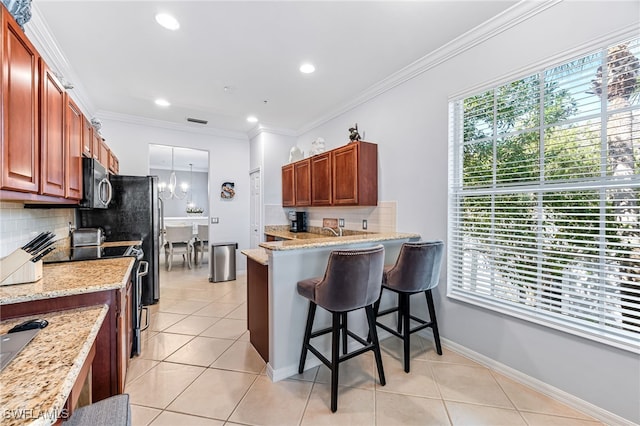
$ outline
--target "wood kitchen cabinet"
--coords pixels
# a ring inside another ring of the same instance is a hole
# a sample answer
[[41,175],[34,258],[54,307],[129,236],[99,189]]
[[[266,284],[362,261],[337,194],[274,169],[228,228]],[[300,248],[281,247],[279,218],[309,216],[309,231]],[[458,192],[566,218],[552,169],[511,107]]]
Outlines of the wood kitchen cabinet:
[[[100,142],[99,154],[98,161],[104,166],[108,169],[109,168],[110,154],[110,150],[108,146],[102,138],[102,137],[98,135]],[[97,134],[97,130],[95,133]]]
[[289,164],[282,167],[282,203],[283,207],[290,207],[295,206],[295,187],[294,168],[294,164]]
[[109,150],[109,157],[108,168],[110,173],[114,174],[118,174],[119,172],[119,161],[118,159],[113,152],[113,151]]
[[286,165],[282,167],[282,193],[283,207],[302,206],[311,206],[311,164],[310,159],[307,159]]
[[65,197],[65,183],[67,152],[65,144],[65,113],[66,109],[65,94],[65,89],[53,73],[44,62],[40,60],[40,110],[41,168],[41,181],[40,190],[41,194],[61,197]]
[[101,151],[102,139],[98,133],[94,128],[92,131],[92,154],[93,158],[98,160],[100,162],[104,164],[102,161],[100,161],[101,155]]
[[67,148],[67,154],[65,158],[67,162],[66,173],[66,185],[65,198],[78,200],[82,199],[82,187],[83,183],[82,176],[83,172],[82,163],[84,123],[84,117],[80,109],[70,97],[66,95],[66,126],[65,140]]
[[331,152],[327,152],[310,157],[311,167],[312,184],[311,187],[311,206],[330,206],[332,203],[332,161]]
[[83,149],[82,153],[84,157],[91,158],[93,157],[93,131],[94,133],[93,127],[87,118],[83,116],[83,131],[82,135]]
[[295,195],[295,206],[311,206],[311,172],[310,159],[306,159],[294,163]]
[[378,188],[377,145],[373,143],[358,141],[330,151],[282,167],[282,181],[283,207],[300,206],[376,206],[378,201]]
[[333,205],[345,205],[376,206],[378,200],[377,145],[372,143],[358,141],[331,151],[332,159],[332,173]]
[[265,362],[269,362],[269,331],[268,276],[268,266],[260,263],[251,258],[247,258],[247,326],[249,331],[250,341]]
[[0,44],[2,94],[1,99],[2,122],[0,146],[2,158],[0,165],[0,189],[35,193],[39,191],[40,177],[40,160],[38,114],[38,93],[39,71],[38,67],[39,55],[5,7],[0,5],[2,40]]

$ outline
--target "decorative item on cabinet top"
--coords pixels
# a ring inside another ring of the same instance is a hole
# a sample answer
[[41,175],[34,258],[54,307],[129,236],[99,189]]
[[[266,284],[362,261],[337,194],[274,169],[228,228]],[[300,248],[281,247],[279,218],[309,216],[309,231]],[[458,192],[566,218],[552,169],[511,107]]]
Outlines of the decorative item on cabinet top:
[[304,152],[296,145],[290,149],[289,158],[289,163],[291,163],[304,159]]
[[14,18],[20,27],[24,30],[24,26],[31,18],[31,0],[2,0],[2,2]]
[[325,152],[325,139],[321,137],[318,137],[312,142],[311,147],[309,154],[310,157],[321,153]]
[[[359,124],[355,123],[355,126],[348,129],[350,133],[349,137],[350,139],[350,143],[356,142],[361,140],[361,137],[358,131],[358,125]],[[364,136],[364,131],[363,133],[363,138]]]
[[230,200],[234,198],[235,194],[234,186],[235,186],[234,182],[224,182],[221,186],[221,199],[223,199]]

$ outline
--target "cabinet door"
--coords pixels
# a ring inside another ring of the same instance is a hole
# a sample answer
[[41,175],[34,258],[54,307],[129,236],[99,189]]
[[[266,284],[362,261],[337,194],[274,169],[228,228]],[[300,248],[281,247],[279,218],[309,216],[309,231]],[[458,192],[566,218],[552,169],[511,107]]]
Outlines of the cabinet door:
[[100,140],[100,151],[98,161],[104,166],[108,169],[109,168],[110,156],[110,151],[107,144],[102,139],[102,138],[98,136]]
[[110,173],[115,174],[119,173],[118,172],[118,165],[119,161],[111,149],[109,152],[109,163],[108,168]]
[[65,112],[66,108],[65,91],[61,84],[41,59],[40,73],[41,77],[40,99],[41,103],[40,123],[41,127],[41,194],[65,197],[65,184],[67,148],[65,142]]
[[93,128],[91,124],[87,118],[83,116],[83,130],[82,134],[83,150],[82,155],[88,158],[92,158],[93,152]]
[[333,205],[358,205],[358,144],[354,143],[331,151],[332,155],[332,168]]
[[100,160],[101,146],[102,139],[98,133],[95,129],[96,128],[92,128],[92,154],[93,158],[98,160],[99,162]]
[[0,167],[0,189],[37,193],[40,181],[40,162],[38,116],[39,111],[38,100],[38,87],[39,77],[38,64],[39,56],[35,48],[26,38],[22,30],[4,7],[0,5],[2,39],[0,43],[1,70],[0,77],[2,88],[1,103],[2,123],[0,135],[1,158]]
[[307,159],[294,163],[295,189],[295,206],[311,206],[311,174],[310,159]]
[[311,204],[314,206],[327,206],[332,204],[332,184],[331,152],[327,152],[311,157],[311,179],[312,177],[311,188],[312,193]]
[[295,206],[295,189],[294,168],[294,164],[289,164],[282,167],[282,205],[285,207],[290,207]]
[[65,197],[78,200],[82,199],[82,165],[84,118],[80,110],[71,98],[67,94],[66,111],[66,144],[68,148],[68,154],[67,159],[68,163],[66,180],[67,184]]

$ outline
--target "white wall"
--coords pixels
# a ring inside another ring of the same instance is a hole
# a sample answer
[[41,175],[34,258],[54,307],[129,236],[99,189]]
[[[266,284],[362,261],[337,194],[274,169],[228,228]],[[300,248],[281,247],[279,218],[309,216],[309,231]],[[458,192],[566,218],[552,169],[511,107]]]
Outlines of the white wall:
[[[397,201],[398,231],[419,232],[424,239],[446,239],[447,224],[448,98],[452,95],[541,62],[639,21],[640,17],[640,2],[562,2],[518,25],[433,68],[354,109],[300,136],[297,143],[307,152],[311,141],[320,136],[325,138],[328,150],[348,142],[348,128],[357,122],[367,141],[379,143],[379,164],[380,200]],[[640,361],[638,355],[446,298],[446,270],[435,295],[441,335],[446,339],[557,388],[624,418],[640,424]]]
[[[246,259],[239,251],[249,247],[249,138],[235,138],[203,133],[171,128],[167,128],[103,118],[102,133],[108,144],[120,160],[120,175],[149,175],[149,144],[170,145],[205,150],[209,152],[209,180],[210,190],[209,206],[210,216],[219,218],[219,223],[210,226],[210,242],[238,242],[237,261],[238,272],[246,270]],[[234,181],[236,194],[232,200],[224,200],[220,198],[220,189],[222,182]]]

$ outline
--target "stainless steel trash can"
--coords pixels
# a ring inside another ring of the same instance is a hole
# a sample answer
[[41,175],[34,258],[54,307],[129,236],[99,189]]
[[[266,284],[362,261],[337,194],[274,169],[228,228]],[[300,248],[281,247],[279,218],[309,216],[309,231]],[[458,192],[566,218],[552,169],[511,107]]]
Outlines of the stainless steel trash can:
[[210,257],[209,261],[210,267],[209,282],[219,282],[232,280],[236,280],[236,251],[238,247],[238,244],[234,242],[222,242],[220,243],[212,243],[209,252]]

